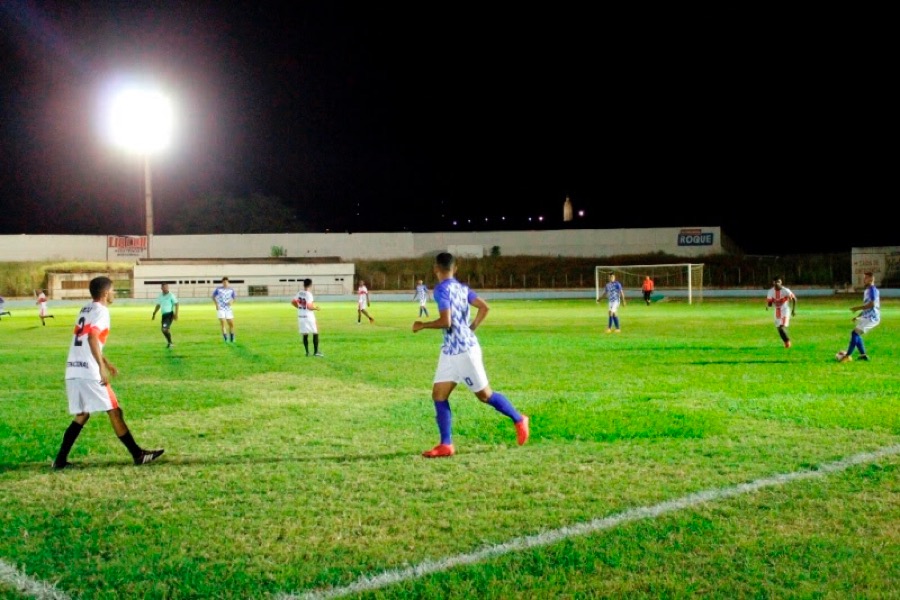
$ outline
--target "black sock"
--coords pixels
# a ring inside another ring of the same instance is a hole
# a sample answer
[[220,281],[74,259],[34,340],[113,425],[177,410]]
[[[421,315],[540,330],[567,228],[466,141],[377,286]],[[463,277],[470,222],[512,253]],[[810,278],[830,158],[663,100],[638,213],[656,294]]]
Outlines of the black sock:
[[171,344],[172,342],[171,334],[167,331],[163,333],[164,334],[167,340],[167,342]]
[[308,334],[304,334],[302,339],[305,351],[308,356],[309,353]]
[[318,353],[319,342],[319,338],[318,334],[313,334],[313,338],[314,350],[315,353]]
[[135,459],[140,457],[143,451],[138,445],[129,430],[126,433],[119,437],[120,440],[126,447]]
[[83,428],[82,424],[72,421],[66,430],[64,434],[63,440],[55,461],[55,464],[62,466],[67,460],[69,452],[77,439]]

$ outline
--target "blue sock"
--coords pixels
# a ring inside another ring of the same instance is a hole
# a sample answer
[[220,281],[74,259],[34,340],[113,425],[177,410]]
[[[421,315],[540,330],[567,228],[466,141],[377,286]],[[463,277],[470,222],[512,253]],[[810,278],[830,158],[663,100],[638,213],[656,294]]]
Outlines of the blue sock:
[[848,346],[847,355],[851,355],[856,347],[858,346],[860,339],[858,335],[855,330],[851,332],[849,347]]
[[223,340],[227,342],[228,340],[227,335],[224,333],[222,334]]
[[234,340],[234,335],[232,332],[230,335],[230,341],[233,342]]
[[436,420],[440,435],[440,443],[448,445],[452,444],[452,414],[448,399],[443,401],[434,401],[436,416]]
[[608,320],[608,328],[611,329],[613,325],[613,318],[611,315]]
[[865,355],[866,353],[864,346],[863,340],[861,336],[857,334],[857,346],[861,355]]
[[498,392],[494,392],[487,403],[501,413],[511,418],[514,422],[518,422],[522,420],[522,417],[519,412],[515,409],[507,398],[502,394]]
[[616,315],[613,319],[615,326],[616,329],[620,329],[619,320],[617,316]]

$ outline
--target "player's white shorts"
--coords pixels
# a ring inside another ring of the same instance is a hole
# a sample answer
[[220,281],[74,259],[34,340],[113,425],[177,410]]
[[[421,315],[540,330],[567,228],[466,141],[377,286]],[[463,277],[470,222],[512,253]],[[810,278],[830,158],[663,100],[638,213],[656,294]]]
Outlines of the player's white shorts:
[[608,304],[608,311],[611,312],[617,312],[620,302],[618,301],[609,301]]
[[233,312],[230,308],[226,309],[217,309],[217,315],[219,319],[233,320],[234,317]]
[[855,329],[859,332],[863,334],[867,333],[878,325],[881,321],[873,321],[869,319],[864,317],[859,317],[856,321]]
[[105,412],[119,407],[115,393],[110,385],[101,385],[98,379],[65,379],[70,414],[74,415],[85,413]]
[[420,307],[424,307],[423,308],[427,306],[427,299],[421,299],[419,302]]
[[312,313],[306,316],[298,316],[298,326],[300,334],[318,334],[316,318]]
[[47,304],[46,302],[43,302],[39,303],[39,315],[42,317],[47,316],[48,312]]
[[358,310],[364,310],[368,308],[368,303],[363,300],[358,302]]
[[489,384],[485,369],[483,364],[482,353],[480,346],[474,346],[466,352],[454,355],[448,355],[441,352],[433,383],[452,382],[465,384],[471,391],[476,393],[486,388]]
[[782,316],[775,316],[774,321],[776,327],[788,327],[790,320],[790,313],[786,313]]

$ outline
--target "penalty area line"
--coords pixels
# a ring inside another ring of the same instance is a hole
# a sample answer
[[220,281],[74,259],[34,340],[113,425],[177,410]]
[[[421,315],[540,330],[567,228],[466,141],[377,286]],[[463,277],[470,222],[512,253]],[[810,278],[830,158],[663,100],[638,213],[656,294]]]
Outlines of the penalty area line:
[[799,481],[813,479],[844,471],[851,467],[872,462],[882,458],[900,454],[900,445],[894,445],[871,452],[857,454],[837,461],[820,465],[816,469],[779,474],[728,487],[706,490],[654,505],[630,509],[610,516],[529,536],[515,538],[507,542],[472,552],[424,562],[405,568],[386,571],[370,577],[363,576],[347,586],[308,591],[296,594],[278,594],[278,600],[325,600],[342,597],[350,594],[371,591],[458,567],[473,564],[514,552],[553,544],[574,537],[611,529],[624,524],[651,518],[721,500],[755,492],[762,489]]
[[69,596],[54,586],[34,579],[23,573],[14,566],[0,559],[0,583],[5,584],[24,595],[35,598],[39,600],[70,600]]

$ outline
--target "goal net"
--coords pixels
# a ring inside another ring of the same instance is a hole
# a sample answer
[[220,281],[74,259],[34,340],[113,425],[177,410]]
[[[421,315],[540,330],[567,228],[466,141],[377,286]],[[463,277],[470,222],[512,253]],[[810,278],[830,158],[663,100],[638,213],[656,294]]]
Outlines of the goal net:
[[678,264],[595,266],[595,281],[596,299],[599,300],[609,279],[609,275],[614,274],[625,290],[627,300],[642,300],[642,287],[645,277],[649,276],[654,281],[654,291],[651,297],[652,301],[677,298],[684,299],[689,303],[702,302],[703,294],[703,263],[682,263]]

